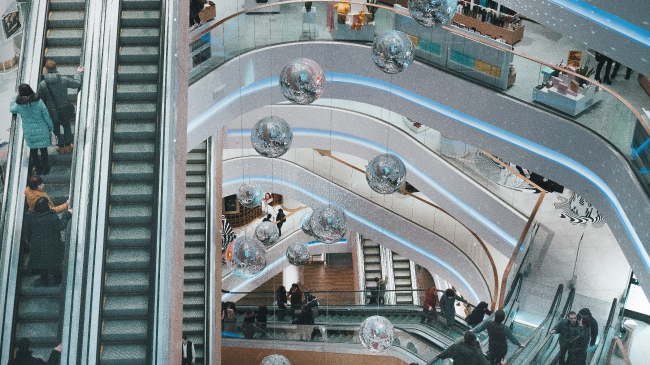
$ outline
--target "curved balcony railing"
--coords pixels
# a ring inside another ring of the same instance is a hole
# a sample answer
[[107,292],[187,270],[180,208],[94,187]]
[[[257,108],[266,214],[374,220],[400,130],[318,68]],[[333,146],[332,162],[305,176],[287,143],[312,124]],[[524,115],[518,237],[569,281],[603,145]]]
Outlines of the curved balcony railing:
[[[646,193],[650,195],[650,142],[650,127],[647,120],[626,101],[608,87],[575,73],[512,51],[510,47],[489,41],[485,37],[473,35],[453,26],[434,29],[418,27],[405,11],[379,5],[355,2],[350,2],[354,7],[377,8],[372,24],[363,25],[359,31],[350,30],[349,24],[327,24],[326,9],[330,0],[313,1],[314,12],[303,12],[302,1],[293,1],[264,5],[237,13],[200,28],[190,34],[192,66],[190,73],[190,84],[226,62],[249,51],[278,44],[313,40],[347,41],[371,43],[375,34],[391,29],[403,30],[415,39],[417,60],[441,68],[518,100],[569,119],[596,133],[612,144],[627,160]],[[564,95],[564,87],[547,89],[544,82],[552,74],[565,74],[585,87],[578,86],[576,96]],[[267,11],[268,15],[258,14],[251,16],[247,12],[256,12]],[[514,66],[515,74],[510,73],[510,65]]]

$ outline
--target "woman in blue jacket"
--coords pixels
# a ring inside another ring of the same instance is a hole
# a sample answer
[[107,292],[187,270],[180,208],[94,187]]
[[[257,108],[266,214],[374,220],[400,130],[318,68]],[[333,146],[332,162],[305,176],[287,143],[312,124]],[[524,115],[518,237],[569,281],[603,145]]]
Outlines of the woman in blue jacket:
[[[18,89],[18,95],[14,96],[10,105],[10,112],[16,114],[20,114],[22,119],[23,133],[24,138],[30,150],[30,158],[31,162],[30,167],[35,166],[37,175],[44,175],[48,174],[50,170],[47,147],[50,145],[50,135],[53,130],[53,124],[48,111],[44,103],[28,84],[21,84]],[[39,159],[38,152],[39,148],[41,154]]]

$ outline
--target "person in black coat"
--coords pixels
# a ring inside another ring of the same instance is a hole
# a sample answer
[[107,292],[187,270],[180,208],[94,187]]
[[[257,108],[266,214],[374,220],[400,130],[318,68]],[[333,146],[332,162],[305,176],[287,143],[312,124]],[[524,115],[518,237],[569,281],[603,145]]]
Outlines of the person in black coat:
[[254,338],[255,332],[256,334],[255,321],[255,315],[253,309],[249,309],[245,312],[244,316],[242,328],[243,334],[246,339],[250,339]]
[[199,15],[201,11],[204,7],[204,1],[202,0],[190,0],[190,26],[197,25],[201,23],[200,17]]
[[60,364],[61,353],[62,349],[62,344],[60,344],[52,350],[52,351],[47,362],[46,362],[41,359],[33,357],[30,349],[31,343],[29,339],[25,338],[22,338],[18,341],[15,358],[9,360],[8,365],[42,365],[46,364],[51,365],[56,365]]
[[488,304],[485,302],[480,302],[473,310],[470,315],[467,316],[465,320],[467,324],[470,328],[474,327],[480,324],[483,320],[485,315],[491,315],[492,312],[488,309]]
[[277,214],[276,217],[277,227],[279,232],[279,236],[281,236],[281,229],[283,225],[286,221],[286,216],[283,211],[283,209],[279,209]]
[[276,295],[277,305],[280,312],[279,316],[277,320],[282,321],[283,321],[287,313],[287,302],[288,302],[286,290],[284,286],[280,286],[276,291]]
[[559,334],[558,342],[560,346],[560,351],[558,356],[559,360],[559,365],[565,365],[566,359],[566,355],[569,348],[568,343],[569,340],[574,338],[577,332],[578,327],[577,314],[572,311],[568,314],[567,318],[560,321],[556,324],[550,333],[553,334]]
[[259,326],[263,328],[266,328],[268,311],[267,306],[263,305],[259,305],[258,307],[257,320]]
[[587,308],[582,308],[578,313],[578,321],[585,319],[584,327],[589,327],[590,339],[589,346],[595,346],[595,343],[598,336],[598,324],[596,320],[591,316],[591,311]]
[[48,198],[42,197],[35,202],[33,213],[28,212],[23,226],[23,235],[30,244],[31,262],[31,267],[41,274],[40,285],[50,286],[49,275],[51,273],[53,277],[53,285],[58,286],[61,282],[62,277],[61,268],[64,252],[64,246],[61,240],[61,236],[60,232],[65,229],[72,215],[72,208],[62,214],[60,219],[55,211],[50,208]]

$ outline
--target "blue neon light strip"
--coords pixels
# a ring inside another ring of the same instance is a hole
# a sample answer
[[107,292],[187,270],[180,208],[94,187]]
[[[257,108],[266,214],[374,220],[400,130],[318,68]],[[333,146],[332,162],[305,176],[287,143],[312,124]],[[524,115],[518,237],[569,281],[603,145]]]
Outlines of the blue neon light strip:
[[[533,142],[449,107],[387,82],[368,77],[350,74],[325,72],[327,82],[334,82],[358,85],[377,89],[397,96],[485,133],[555,162],[573,171],[587,179],[601,191],[611,203],[647,270],[650,274],[650,258],[633,226],[611,188],[597,175],[585,166],[570,158],[556,151]],[[278,87],[279,77],[273,77],[253,83],[235,91],[218,102],[188,123],[188,134],[192,132],[202,124],[217,114],[224,108],[239,98],[272,87]]]
[[[231,291],[235,293],[241,290],[247,286],[252,282],[260,277],[266,274],[286,260],[286,255],[282,255],[282,256],[274,261],[271,265],[267,265],[261,272],[254,277],[245,280],[233,288]],[[324,245],[324,243],[317,241],[313,241],[305,243],[309,246],[313,246]],[[235,294],[229,293],[223,293],[221,299],[223,302],[224,300]],[[343,239],[332,244],[334,245],[347,244],[347,239]]]
[[[430,252],[403,238],[364,218],[347,210],[343,207],[341,207],[345,212],[349,218],[354,220],[379,233],[388,237],[411,250],[416,252],[437,263],[446,269],[460,281],[465,286],[476,303],[480,302],[479,298],[467,280],[453,267],[445,261]],[[241,176],[225,180],[221,183],[223,187],[236,184],[241,184],[242,180],[249,181],[255,181],[272,183],[278,183],[291,188],[317,201],[322,204],[335,204],[328,200],[297,184],[291,181],[279,178],[259,175],[252,175],[250,176]],[[269,270],[273,267],[281,262],[279,258],[270,267],[266,266]]]
[[[294,136],[313,136],[325,138],[334,138],[342,141],[349,142],[366,147],[379,153],[384,153],[388,152],[397,155],[404,163],[409,173],[413,173],[444,196],[462,209],[472,217],[481,223],[514,248],[517,244],[518,240],[511,236],[497,225],[454,194],[417,167],[407,159],[396,152],[386,147],[372,141],[356,136],[333,131],[305,128],[292,128]],[[228,135],[236,137],[243,136],[250,136],[251,129],[228,129]]]
[[[553,3],[609,29],[614,31],[645,46],[650,48],[650,32],[644,29],[596,7],[579,0],[547,0],[548,2]],[[649,3],[646,12],[650,6]]]
[[633,158],[635,158],[649,146],[650,146],[650,138],[649,138],[640,146],[636,150],[632,145],[632,152]]

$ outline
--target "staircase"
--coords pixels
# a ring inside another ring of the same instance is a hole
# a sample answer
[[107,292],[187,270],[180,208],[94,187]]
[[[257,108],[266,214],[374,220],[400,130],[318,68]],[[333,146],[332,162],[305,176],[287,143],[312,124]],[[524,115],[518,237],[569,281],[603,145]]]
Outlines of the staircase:
[[[374,280],[376,278],[382,278],[380,245],[371,240],[362,238],[362,243],[365,274],[365,290],[372,290],[378,286]],[[371,292],[366,292],[366,303],[368,303],[372,294]]]
[[204,142],[188,154],[186,170],[186,196],[185,219],[184,291],[183,300],[183,331],[194,344],[196,355],[195,365],[204,365],[205,313],[205,259],[207,239],[206,234],[206,161],[207,157],[206,143]]
[[[392,251],[393,270],[395,286],[396,294],[396,303],[399,305],[410,305],[414,304],[413,302],[411,268],[411,264],[410,260]],[[399,290],[405,290],[404,292],[400,292]]]

